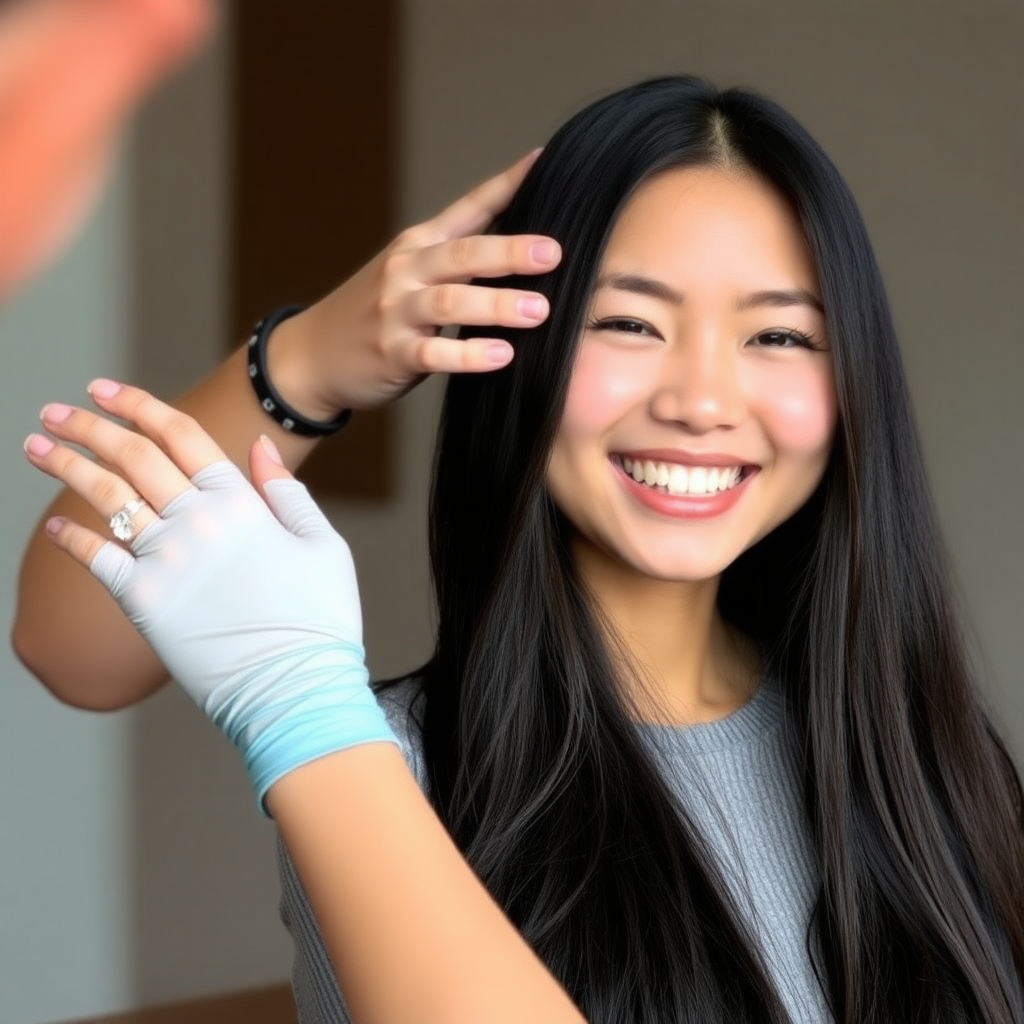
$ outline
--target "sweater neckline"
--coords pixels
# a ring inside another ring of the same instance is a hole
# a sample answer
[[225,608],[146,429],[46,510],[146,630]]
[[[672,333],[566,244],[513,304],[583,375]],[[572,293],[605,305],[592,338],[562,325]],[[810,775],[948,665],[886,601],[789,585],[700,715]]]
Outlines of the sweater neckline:
[[780,725],[784,717],[783,699],[779,687],[766,675],[753,694],[740,708],[717,720],[687,725],[652,723],[639,723],[642,733],[657,741],[669,740],[676,749],[680,747],[695,754],[705,754],[732,747],[745,746],[762,741],[767,733]]

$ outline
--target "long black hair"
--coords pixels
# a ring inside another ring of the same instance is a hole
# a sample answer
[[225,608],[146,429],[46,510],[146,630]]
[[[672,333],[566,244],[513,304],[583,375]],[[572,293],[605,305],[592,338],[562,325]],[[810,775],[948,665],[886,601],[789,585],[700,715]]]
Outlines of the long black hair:
[[563,264],[543,278],[507,282],[546,293],[553,312],[538,330],[504,332],[517,349],[513,365],[499,373],[451,379],[444,404],[431,504],[431,553],[439,616],[436,653],[425,668],[424,744],[432,800],[459,847],[511,919],[594,1024],[783,1021],[786,1014],[701,837],[678,808],[637,736],[603,633],[568,552],[564,525],[545,488],[545,472],[601,255],[616,217],[640,185],[661,170],[692,165],[745,167],[767,180],[792,204],[818,271],[833,356],[839,412],[836,440],[822,484],[801,512],[725,570],[718,598],[723,615],[757,641],[783,691],[822,882],[808,934],[808,952],[837,1022],[1024,1023],[1024,843],[1018,778],[979,705],[958,627],[883,285],[857,208],[837,170],[805,130],[778,106],[747,90],[718,91],[696,78],[645,81],[592,104],[557,131],[494,229],[502,233],[543,233],[563,243]]

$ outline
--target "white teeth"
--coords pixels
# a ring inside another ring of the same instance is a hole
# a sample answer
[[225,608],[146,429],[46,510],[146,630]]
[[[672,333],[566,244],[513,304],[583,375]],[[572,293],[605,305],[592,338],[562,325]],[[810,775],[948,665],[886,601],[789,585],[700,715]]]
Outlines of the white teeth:
[[674,463],[655,462],[651,460],[635,460],[623,457],[621,461],[623,470],[638,483],[652,487],[663,488],[673,495],[703,496],[729,490],[740,482],[741,470],[740,466],[714,467],[697,466],[689,467]]

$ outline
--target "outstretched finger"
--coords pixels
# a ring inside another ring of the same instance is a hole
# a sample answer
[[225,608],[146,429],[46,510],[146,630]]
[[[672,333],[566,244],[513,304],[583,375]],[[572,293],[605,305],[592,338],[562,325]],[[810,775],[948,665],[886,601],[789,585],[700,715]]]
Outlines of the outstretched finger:
[[514,349],[507,341],[492,338],[454,339],[440,336],[418,339],[412,361],[413,368],[422,373],[480,373],[494,371],[507,365],[514,356]]
[[412,293],[406,298],[403,309],[408,323],[420,328],[457,325],[497,325],[509,327],[534,327],[548,317],[549,307],[547,299],[539,293],[485,286],[449,283],[431,286]]
[[[67,518],[56,516],[46,520],[45,527],[46,533],[56,546],[67,553],[84,567],[91,571],[110,589],[120,574],[130,568],[132,556],[124,549],[86,527]],[[104,557],[99,558],[102,551]]]
[[[84,459],[67,449],[58,449],[38,464],[44,471],[51,472],[91,502],[96,510],[105,515],[113,514],[97,503],[109,491],[136,492],[160,513],[174,497],[190,488],[189,479],[153,441],[143,435],[92,411],[52,402],[43,408],[40,418],[49,433],[63,441],[89,450],[120,476],[119,480],[92,461]],[[41,454],[37,441],[29,454]],[[132,495],[122,493],[121,500],[126,502]]]
[[481,233],[508,204],[542,151],[538,148],[519,160],[510,167],[479,185],[445,209],[430,222],[434,229],[445,239]]
[[140,495],[133,485],[115,473],[68,447],[56,444],[51,439],[39,434],[32,434],[26,440],[24,448],[29,461],[39,469],[63,483],[91,506],[94,511],[109,522],[112,535],[123,542],[130,541],[157,518],[157,513],[144,495]]
[[97,379],[90,383],[88,390],[93,401],[103,410],[134,425],[140,432],[154,441],[171,459],[186,477],[190,478],[207,466],[228,459],[224,452],[194,418],[161,401],[143,389],[105,379]]
[[561,259],[561,248],[555,240],[541,235],[502,236],[498,235],[468,235],[449,240],[424,248],[415,254],[415,272],[418,279],[426,284],[469,280],[475,278],[496,278],[519,274],[539,274],[553,269]]

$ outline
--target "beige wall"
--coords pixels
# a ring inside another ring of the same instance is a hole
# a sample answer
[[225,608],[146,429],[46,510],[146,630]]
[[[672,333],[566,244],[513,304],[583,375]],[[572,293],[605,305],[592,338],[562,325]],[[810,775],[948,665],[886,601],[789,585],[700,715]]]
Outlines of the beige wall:
[[1024,706],[1016,643],[1024,612],[1024,401],[1024,331],[1019,303],[1024,261],[1024,79],[1020,61],[1024,5],[1004,2],[860,0],[855,4],[816,0],[644,0],[407,0],[409,50],[406,90],[405,212],[408,219],[426,215],[457,191],[543,141],[577,107],[616,86],[653,75],[683,71],[702,74],[722,85],[750,85],[780,101],[806,124],[837,162],[861,203],[890,290],[935,493],[970,619],[983,655],[995,711],[1018,754],[1024,757]]
[[[874,0],[797,2],[565,0],[407,0],[402,212],[406,222],[426,216],[469,185],[538,143],[583,102],[644,75],[681,70],[758,87],[796,112],[834,155],[862,202],[892,293],[935,487],[968,609],[990,666],[993,701],[1019,752],[1024,753],[1024,699],[1017,684],[1015,638],[1024,614],[1024,529],[1021,454],[1024,353],[1017,302],[1024,257],[1024,80],[1017,55],[1024,28],[1020,4]],[[127,715],[100,717],[60,708],[7,655],[0,665],[0,809],[0,1021],[33,1024],[277,980],[288,973],[288,949],[276,920],[271,834],[254,813],[236,757],[175,691]],[[126,374],[170,392],[214,362],[223,345],[223,255],[224,62],[216,50],[160,99],[142,124],[121,180],[92,229],[60,267],[0,318],[0,343],[15,387],[5,400],[0,569],[9,585],[0,597],[8,614],[18,550],[50,487],[23,467],[18,444],[44,400],[75,397],[94,373]],[[437,389],[428,385],[401,404],[400,496],[392,506],[345,504],[330,509],[356,552],[364,595],[371,665],[378,674],[398,672],[429,650],[424,508]]]

